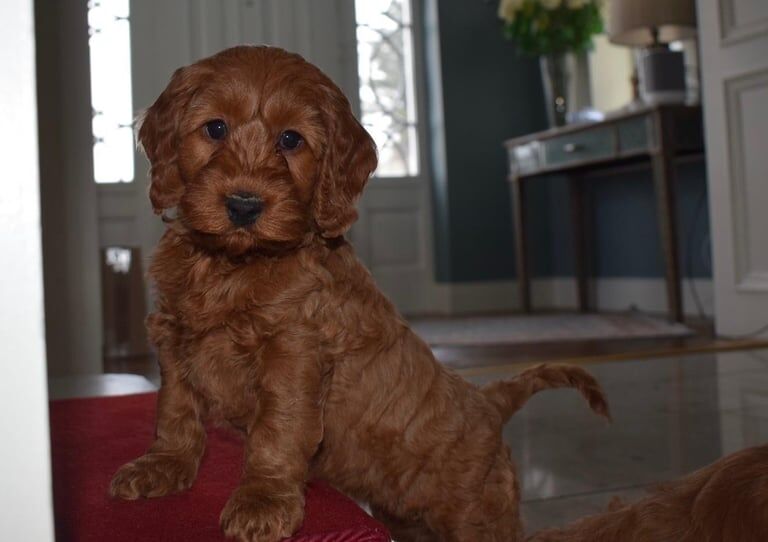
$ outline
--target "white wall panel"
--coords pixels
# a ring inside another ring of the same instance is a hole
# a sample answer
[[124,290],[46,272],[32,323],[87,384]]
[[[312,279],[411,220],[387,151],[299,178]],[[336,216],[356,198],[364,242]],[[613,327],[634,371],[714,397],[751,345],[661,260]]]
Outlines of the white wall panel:
[[762,70],[725,82],[728,117],[728,130],[730,174],[733,185],[734,244],[737,270],[736,276],[737,286],[743,290],[768,290],[768,192],[768,155],[761,146],[754,143],[768,141],[768,110],[765,106],[768,102],[768,70]]
[[720,0],[720,11],[722,36],[725,41],[737,41],[764,32],[768,27],[768,2],[764,0]]

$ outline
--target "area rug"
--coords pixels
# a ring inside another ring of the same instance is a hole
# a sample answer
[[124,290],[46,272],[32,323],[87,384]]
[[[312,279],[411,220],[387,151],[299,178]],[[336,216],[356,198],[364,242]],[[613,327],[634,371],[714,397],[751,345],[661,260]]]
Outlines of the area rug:
[[[219,515],[228,497],[237,485],[242,470],[243,444],[237,435],[221,429],[209,429],[206,454],[201,464],[197,480],[191,489],[180,494],[161,498],[126,501],[109,498],[107,490],[112,474],[123,464],[144,452],[152,438],[156,393],[125,396],[51,401],[50,413],[56,541],[65,542],[153,542],[196,542],[226,540],[218,527]],[[294,542],[389,542],[390,538],[385,528],[369,516],[352,501],[323,482],[315,481],[307,486],[304,524],[295,536],[287,540]]]
[[417,318],[410,321],[413,328],[430,346],[482,346],[502,344],[517,344],[559,341],[572,341],[674,337],[683,337],[693,334],[692,330],[684,325],[637,313],[617,314],[559,314],[450,317]]

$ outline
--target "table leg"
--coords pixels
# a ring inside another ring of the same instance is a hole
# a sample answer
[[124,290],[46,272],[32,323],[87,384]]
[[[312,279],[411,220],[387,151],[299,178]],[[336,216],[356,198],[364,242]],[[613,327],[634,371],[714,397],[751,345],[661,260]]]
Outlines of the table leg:
[[662,248],[664,256],[669,320],[675,322],[680,322],[684,320],[682,300],[680,268],[678,254],[677,219],[675,189],[675,176],[673,156],[667,152],[662,151],[652,156],[658,219]]
[[517,178],[511,181],[513,204],[517,276],[518,286],[522,311],[527,313],[532,311],[530,291],[530,279],[527,255],[527,241],[524,182]]
[[589,287],[588,282],[589,276],[586,232],[585,221],[585,203],[584,180],[580,175],[574,174],[569,178],[570,186],[571,220],[575,278],[577,283],[578,307],[580,312],[589,312]]

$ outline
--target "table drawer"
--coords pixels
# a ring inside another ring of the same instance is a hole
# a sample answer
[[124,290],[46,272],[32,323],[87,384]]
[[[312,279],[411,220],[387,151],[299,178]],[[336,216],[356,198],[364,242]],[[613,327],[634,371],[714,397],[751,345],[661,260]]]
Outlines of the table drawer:
[[615,132],[609,127],[574,133],[542,141],[542,154],[543,166],[549,168],[567,164],[610,158],[615,155]]
[[617,125],[619,137],[619,143],[620,153],[624,154],[649,150],[652,146],[651,144],[652,140],[651,133],[652,123],[650,117],[646,116],[642,116],[629,119],[621,122]]

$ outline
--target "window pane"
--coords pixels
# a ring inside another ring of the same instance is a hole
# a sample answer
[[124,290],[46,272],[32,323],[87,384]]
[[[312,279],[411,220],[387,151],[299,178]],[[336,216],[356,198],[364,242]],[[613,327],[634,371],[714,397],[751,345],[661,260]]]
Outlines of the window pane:
[[88,12],[91,86],[94,176],[97,183],[131,182],[134,177],[134,146],[132,130],[132,101],[129,11],[129,0],[90,0]]
[[360,94],[362,122],[376,141],[379,151],[379,161],[378,176],[414,176],[418,174],[418,141],[414,86],[412,21],[410,0],[356,0],[358,68],[360,80]]

